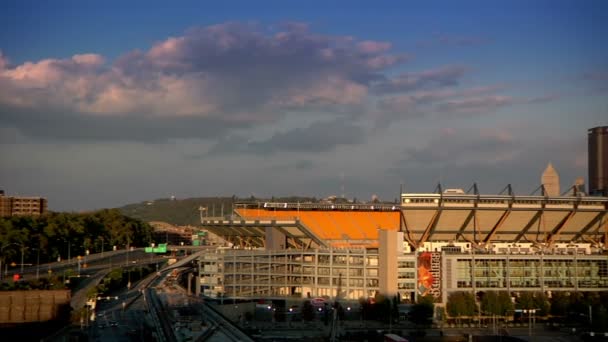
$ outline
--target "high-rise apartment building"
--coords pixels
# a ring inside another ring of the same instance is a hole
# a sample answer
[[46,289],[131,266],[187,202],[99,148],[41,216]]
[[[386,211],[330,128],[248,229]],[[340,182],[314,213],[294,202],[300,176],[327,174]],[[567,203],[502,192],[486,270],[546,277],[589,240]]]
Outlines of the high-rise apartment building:
[[589,194],[594,195],[608,196],[608,126],[601,126],[599,127],[595,127],[588,130],[588,161],[589,183]]
[[28,215],[37,216],[47,212],[47,199],[40,197],[6,196],[3,190],[0,190],[0,217],[16,216],[21,215]]

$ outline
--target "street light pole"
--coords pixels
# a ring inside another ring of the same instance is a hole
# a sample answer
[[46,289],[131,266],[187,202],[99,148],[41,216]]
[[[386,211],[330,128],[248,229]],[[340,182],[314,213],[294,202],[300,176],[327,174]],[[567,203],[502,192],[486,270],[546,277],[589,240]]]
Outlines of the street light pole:
[[24,265],[24,253],[25,245],[21,245],[21,260],[20,271],[21,275],[23,275]]
[[529,330],[529,335],[531,338],[532,334],[532,318],[531,320],[532,314],[532,310],[529,310],[529,326],[528,324]]
[[[524,314],[527,313],[528,313],[528,323],[529,337],[533,336],[532,335],[532,331],[533,315],[535,315],[535,314],[536,309],[527,309],[529,310],[524,309]],[[534,317],[534,322],[535,320],[535,316]]]
[[38,281],[39,277],[39,266],[40,252],[40,248],[38,248],[37,251],[37,256],[36,273],[36,278]]

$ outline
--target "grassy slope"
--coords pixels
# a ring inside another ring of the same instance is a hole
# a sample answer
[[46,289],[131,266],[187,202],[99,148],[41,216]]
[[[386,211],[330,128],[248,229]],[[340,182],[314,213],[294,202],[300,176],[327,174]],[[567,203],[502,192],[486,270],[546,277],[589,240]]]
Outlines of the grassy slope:
[[[201,198],[192,198],[172,200],[168,199],[160,199],[132,204],[118,208],[124,215],[140,219],[147,222],[154,221],[160,221],[170,223],[177,225],[200,225],[200,220],[199,207],[208,207],[208,216],[221,216],[221,208],[223,204],[223,215],[229,215],[234,202],[239,203],[251,201],[251,199],[244,199],[232,197],[205,197]],[[312,201],[316,202],[315,198],[292,197],[287,198],[261,199],[255,199],[255,201],[264,201],[293,202],[299,201],[302,202]]]

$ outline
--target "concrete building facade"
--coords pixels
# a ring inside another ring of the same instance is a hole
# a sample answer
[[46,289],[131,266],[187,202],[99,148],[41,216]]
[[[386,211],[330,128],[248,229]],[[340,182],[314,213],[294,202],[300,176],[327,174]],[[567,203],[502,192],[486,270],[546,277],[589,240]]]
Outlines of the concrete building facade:
[[200,281],[204,295],[238,297],[343,298],[347,300],[370,299],[379,294],[414,301],[419,297],[431,295],[440,303],[445,303],[449,294],[455,291],[473,291],[504,290],[514,293],[529,291],[608,291],[608,251],[606,244],[608,233],[608,197],[561,197],[469,194],[459,193],[402,194],[401,205],[331,205],[284,203],[263,203],[254,208],[236,209],[237,219],[201,221],[203,226],[227,242],[228,247],[210,251],[200,259]]
[[5,195],[4,191],[0,191],[0,216],[4,217],[25,215],[38,216],[47,212],[48,203],[46,199],[41,197],[8,196]]

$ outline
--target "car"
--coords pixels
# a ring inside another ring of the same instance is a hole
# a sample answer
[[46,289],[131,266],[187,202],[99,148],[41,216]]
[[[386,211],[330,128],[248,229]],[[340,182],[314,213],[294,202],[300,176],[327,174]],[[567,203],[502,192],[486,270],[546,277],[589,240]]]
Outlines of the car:
[[99,329],[103,329],[107,326],[104,324],[99,324],[98,327]]
[[109,325],[112,327],[117,327],[118,325],[119,324],[115,321],[110,321]]

